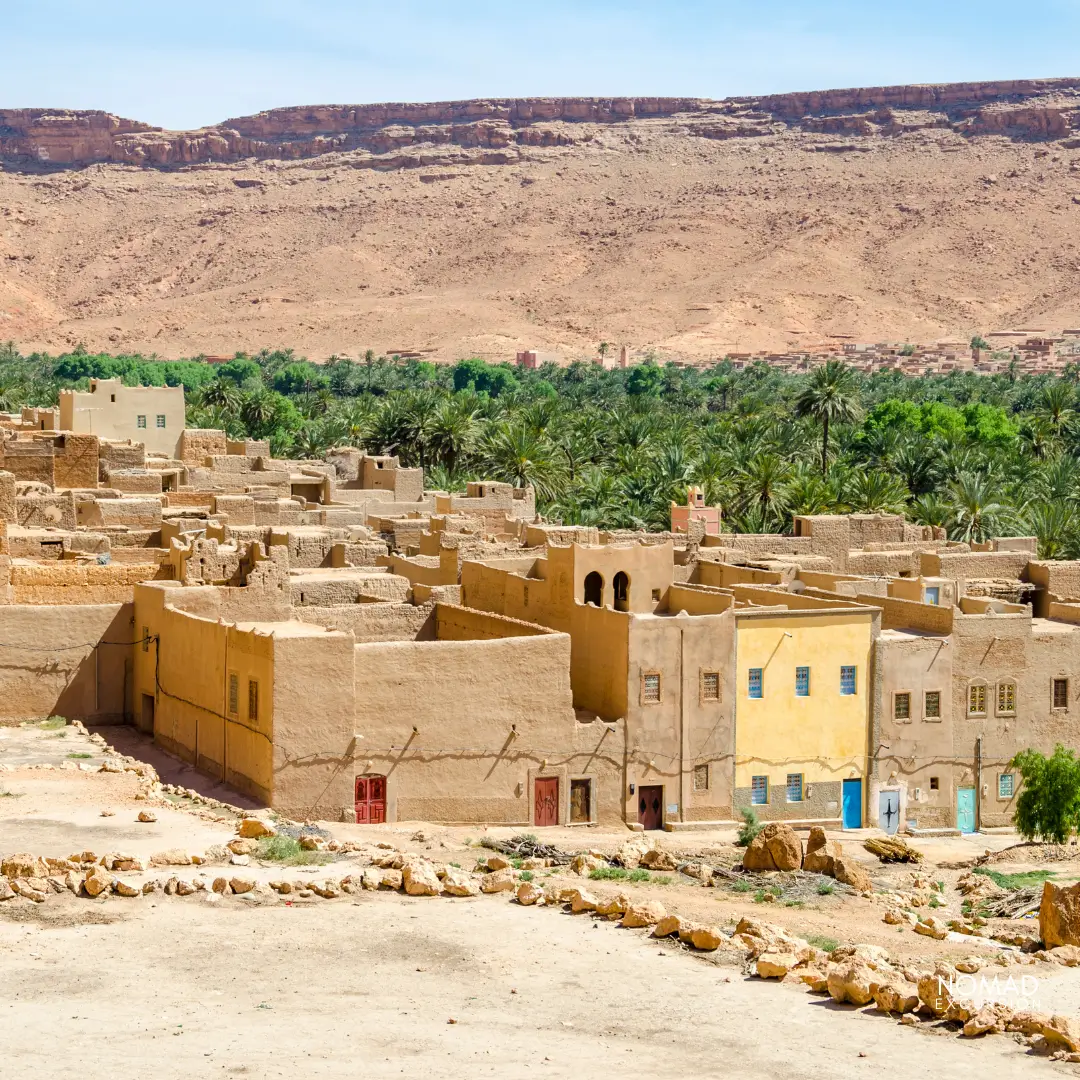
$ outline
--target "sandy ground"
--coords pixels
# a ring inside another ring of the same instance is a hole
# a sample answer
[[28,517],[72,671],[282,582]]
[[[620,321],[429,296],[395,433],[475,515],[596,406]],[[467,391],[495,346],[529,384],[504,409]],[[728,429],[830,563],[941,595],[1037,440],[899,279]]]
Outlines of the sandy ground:
[[596,1077],[624,1067],[654,1079],[734,1074],[748,1078],[871,1077],[902,1062],[906,1074],[965,1079],[976,1069],[987,1075],[1022,1075],[1049,1067],[1009,1038],[962,1042],[953,1035],[923,1033],[785,988],[752,980],[653,944],[641,933],[486,899],[421,901],[378,895],[331,906],[262,908],[195,898],[125,909],[70,899],[69,911],[113,921],[50,926],[58,911],[46,905],[36,926],[0,921],[0,963],[5,1063],[12,1074],[83,1078],[96,1060],[117,1076],[195,1077],[228,1076]]

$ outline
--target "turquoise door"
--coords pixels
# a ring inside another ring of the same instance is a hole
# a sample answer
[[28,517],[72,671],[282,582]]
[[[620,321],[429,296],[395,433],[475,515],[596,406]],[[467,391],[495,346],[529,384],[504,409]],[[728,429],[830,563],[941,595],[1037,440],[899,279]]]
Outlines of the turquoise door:
[[862,827],[862,794],[861,779],[843,780],[842,809],[842,824],[845,829],[856,829]]
[[973,833],[975,829],[975,787],[958,788],[957,795],[957,827],[963,833]]

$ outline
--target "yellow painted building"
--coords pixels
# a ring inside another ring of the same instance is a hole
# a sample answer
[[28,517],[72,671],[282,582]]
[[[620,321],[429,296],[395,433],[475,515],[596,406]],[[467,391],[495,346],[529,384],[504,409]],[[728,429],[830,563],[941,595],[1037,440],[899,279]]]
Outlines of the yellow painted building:
[[762,819],[816,820],[841,818],[849,825],[861,824],[866,785],[873,690],[871,671],[877,612],[854,606],[848,609],[788,611],[742,609],[736,611],[735,806],[752,806]]

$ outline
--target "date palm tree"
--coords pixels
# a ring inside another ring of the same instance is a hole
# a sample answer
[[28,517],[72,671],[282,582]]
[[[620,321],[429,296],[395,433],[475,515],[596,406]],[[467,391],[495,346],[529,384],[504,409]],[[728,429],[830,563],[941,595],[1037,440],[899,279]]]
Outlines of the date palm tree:
[[853,422],[862,414],[858,398],[858,380],[852,369],[839,360],[829,360],[811,374],[807,384],[796,400],[795,407],[796,416],[812,416],[822,427],[821,475],[827,475],[829,431],[832,424]]

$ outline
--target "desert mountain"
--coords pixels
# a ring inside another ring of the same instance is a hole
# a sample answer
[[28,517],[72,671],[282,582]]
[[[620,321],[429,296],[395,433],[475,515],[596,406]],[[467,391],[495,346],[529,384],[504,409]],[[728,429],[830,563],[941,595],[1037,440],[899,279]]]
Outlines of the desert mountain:
[[832,339],[925,341],[1009,327],[1054,330],[1080,322],[1080,78],[1035,81],[888,87],[731,99],[532,99],[278,109],[191,132],[168,132],[104,113],[38,109],[0,111],[0,337],[27,347],[139,350],[171,357],[289,345],[316,358],[364,350],[421,352],[440,360],[475,354],[498,360],[526,347],[570,357],[591,354],[601,339],[673,357],[709,358],[733,351],[808,346]]

